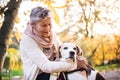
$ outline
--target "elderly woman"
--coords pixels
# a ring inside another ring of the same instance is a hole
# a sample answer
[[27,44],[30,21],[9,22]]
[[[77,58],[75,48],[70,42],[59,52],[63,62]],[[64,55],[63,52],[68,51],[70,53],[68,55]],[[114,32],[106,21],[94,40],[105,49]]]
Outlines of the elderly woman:
[[41,7],[35,7],[37,8],[33,8],[30,14],[30,21],[28,23],[23,36],[20,43],[20,50],[21,58],[23,63],[24,79],[25,80],[49,80],[50,75],[49,73],[65,71],[68,71],[73,69],[77,66],[72,63],[66,62],[59,62],[54,60],[57,59],[58,59],[57,53],[57,49],[60,44],[59,40],[56,37],[52,30],[52,25],[51,18],[52,20],[51,11],[49,9]]

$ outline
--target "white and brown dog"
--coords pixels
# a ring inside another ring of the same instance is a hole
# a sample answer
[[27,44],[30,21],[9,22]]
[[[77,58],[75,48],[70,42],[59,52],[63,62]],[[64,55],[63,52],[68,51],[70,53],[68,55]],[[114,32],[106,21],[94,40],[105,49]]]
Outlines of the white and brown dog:
[[105,78],[97,71],[88,65],[87,66],[86,64],[87,68],[81,67],[81,63],[82,59],[81,59],[83,55],[82,51],[76,44],[72,43],[65,42],[67,43],[63,43],[59,48],[59,50],[60,60],[65,61],[66,60],[75,62],[77,65],[77,69],[69,72],[61,72],[58,78],[56,79],[59,80],[105,80]]

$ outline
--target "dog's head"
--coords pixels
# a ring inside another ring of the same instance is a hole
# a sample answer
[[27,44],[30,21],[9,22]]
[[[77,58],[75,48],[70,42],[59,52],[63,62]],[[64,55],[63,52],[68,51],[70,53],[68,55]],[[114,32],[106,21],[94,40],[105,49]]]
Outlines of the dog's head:
[[79,55],[79,56],[82,55],[82,51],[81,50],[76,44],[72,43],[65,42],[67,43],[63,43],[59,48],[59,52],[60,58],[64,59],[67,60],[65,59],[69,60],[76,61],[76,56]]

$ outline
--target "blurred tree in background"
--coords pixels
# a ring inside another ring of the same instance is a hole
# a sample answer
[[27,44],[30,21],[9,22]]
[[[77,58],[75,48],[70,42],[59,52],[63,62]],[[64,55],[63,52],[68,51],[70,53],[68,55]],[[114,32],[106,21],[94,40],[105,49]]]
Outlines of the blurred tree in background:
[[104,64],[120,62],[120,51],[119,53],[120,47],[119,48],[120,42],[120,38],[119,34],[120,34],[119,30],[120,30],[119,26],[120,16],[119,14],[120,10],[119,6],[120,2],[119,0],[111,1],[103,0],[105,1],[95,0],[67,0],[66,3],[67,6],[65,7],[64,12],[65,10],[64,17],[64,22],[61,26],[63,29],[59,34],[61,38],[62,41],[67,41],[74,42],[80,45],[84,52],[84,54],[91,65],[100,65]]
[[3,5],[0,5],[0,15],[2,22],[1,20],[0,34],[0,80],[2,80],[1,73],[2,75],[2,70],[5,57],[5,56],[8,46],[9,35],[11,34],[14,24],[15,19],[18,11],[18,8],[20,4],[21,0],[16,0],[18,1],[14,0],[10,0],[12,1],[7,2],[9,1],[4,2],[3,0],[3,4],[1,0],[0,3],[1,4]]

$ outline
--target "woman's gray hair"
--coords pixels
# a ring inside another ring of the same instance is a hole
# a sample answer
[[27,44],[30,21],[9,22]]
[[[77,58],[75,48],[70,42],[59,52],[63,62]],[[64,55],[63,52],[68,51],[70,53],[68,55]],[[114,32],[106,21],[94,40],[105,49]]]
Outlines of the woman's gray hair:
[[30,23],[32,24],[37,22],[38,21],[42,19],[45,19],[47,17],[51,17],[51,11],[49,9],[41,7],[37,7],[33,8],[30,14]]

